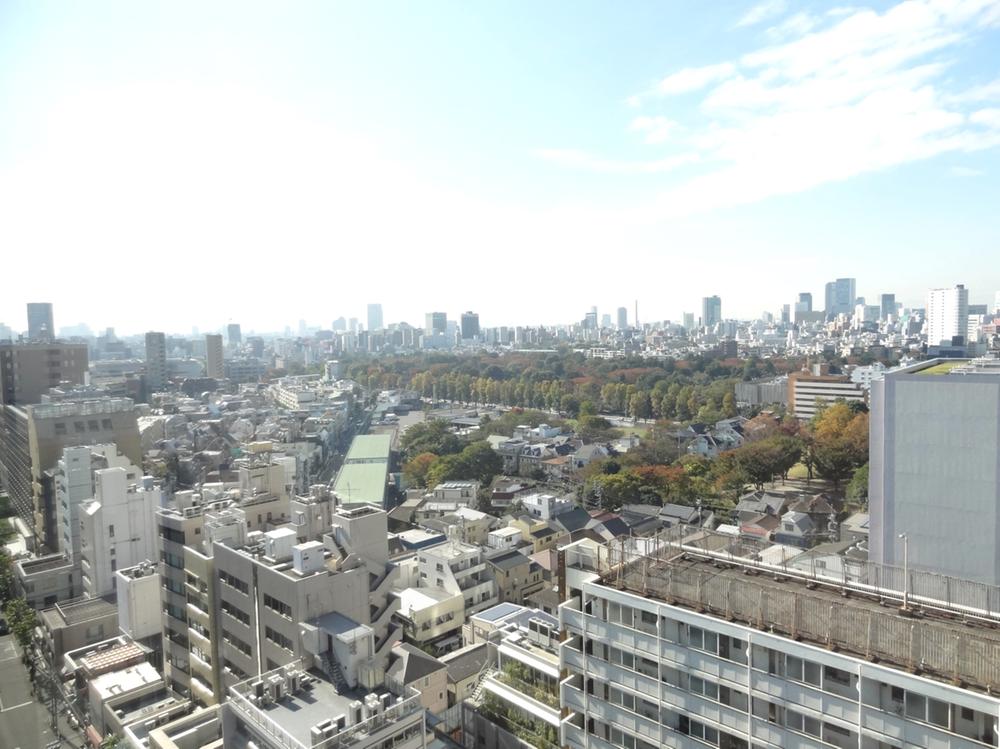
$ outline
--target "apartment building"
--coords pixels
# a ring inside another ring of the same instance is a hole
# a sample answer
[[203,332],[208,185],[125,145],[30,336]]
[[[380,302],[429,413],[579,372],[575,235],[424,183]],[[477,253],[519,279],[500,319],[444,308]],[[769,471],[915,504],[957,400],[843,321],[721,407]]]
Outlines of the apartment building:
[[733,555],[726,546],[702,535],[705,543],[649,541],[613,548],[582,541],[563,548],[567,598],[558,610],[566,638],[560,648],[563,747],[719,747],[723,749],[806,747],[881,749],[909,747],[948,747],[959,749],[997,745],[997,722],[1000,704],[994,685],[1000,673],[1000,639],[994,631],[999,612],[953,610],[947,602],[924,598],[918,605],[901,591],[800,572],[785,576],[781,569]]
[[828,406],[839,400],[862,403],[866,403],[867,393],[860,383],[853,382],[848,375],[830,375],[817,371],[804,371],[790,374],[787,379],[788,396],[787,400],[789,411],[797,418],[804,420],[811,419],[824,405]]
[[147,395],[164,390],[168,382],[167,357],[167,348],[165,334],[161,332],[151,331],[145,334],[145,381]]
[[220,334],[205,334],[205,341],[206,356],[205,361],[205,376],[219,380],[224,378],[224,355],[223,336]]
[[116,572],[119,568],[131,567],[156,556],[155,512],[162,504],[163,494],[151,476],[139,476],[139,470],[133,466],[101,469],[94,472],[95,489],[93,499],[84,502],[80,507],[80,551],[79,558],[83,595],[94,598],[113,594],[115,590]]
[[417,557],[418,585],[401,590],[398,616],[407,640],[419,646],[429,646],[440,652],[446,652],[460,645],[460,631],[466,618],[499,602],[496,583],[488,574],[481,547],[454,541],[448,541],[436,546],[420,549]]
[[73,344],[58,342],[21,342],[17,343],[0,343],[0,404],[22,406],[41,402],[44,394],[51,388],[65,382],[83,385],[88,367],[88,348],[86,344]]

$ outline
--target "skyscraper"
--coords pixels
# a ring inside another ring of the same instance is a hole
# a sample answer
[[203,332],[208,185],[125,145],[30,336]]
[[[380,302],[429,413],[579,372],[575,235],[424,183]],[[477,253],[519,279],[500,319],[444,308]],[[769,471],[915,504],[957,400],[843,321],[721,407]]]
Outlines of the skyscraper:
[[443,312],[431,312],[426,314],[425,319],[425,334],[429,336],[437,334],[444,334],[447,329],[447,314]]
[[239,324],[231,323],[227,325],[227,339],[230,346],[237,346],[242,343],[242,339],[241,328]]
[[890,316],[896,316],[896,302],[894,294],[882,294],[880,298],[880,316],[883,321]]
[[218,379],[224,379],[224,373],[223,340],[221,334],[206,334],[205,338],[206,346],[206,376]]
[[695,317],[694,313],[688,312],[682,313],[683,326],[688,333],[692,332],[695,326]]
[[950,344],[955,336],[967,337],[968,328],[968,291],[962,284],[949,288],[930,289],[927,298],[925,330],[928,345],[937,345],[943,342]]
[[812,294],[808,292],[804,292],[798,294],[798,301],[795,307],[795,311],[811,312],[813,308],[813,303]]
[[372,303],[367,305],[367,328],[368,332],[382,330],[384,327],[382,305],[378,303]]
[[28,338],[36,341],[51,340],[55,335],[53,317],[53,308],[51,303],[27,303]]
[[721,309],[721,297],[717,296],[706,297],[702,299],[702,327],[709,329],[713,328],[722,320]]
[[163,332],[150,331],[145,334],[146,358],[146,383],[147,393],[159,392],[163,390],[167,382],[167,369],[165,336]]
[[480,332],[479,317],[477,313],[470,311],[461,314],[461,331],[462,339],[470,340],[478,337]]
[[619,330],[623,330],[628,328],[628,323],[627,308],[623,307],[619,307],[617,310],[617,326]]
[[825,310],[827,319],[832,319],[841,314],[852,315],[857,301],[856,290],[856,280],[852,278],[840,278],[826,284],[825,289]]

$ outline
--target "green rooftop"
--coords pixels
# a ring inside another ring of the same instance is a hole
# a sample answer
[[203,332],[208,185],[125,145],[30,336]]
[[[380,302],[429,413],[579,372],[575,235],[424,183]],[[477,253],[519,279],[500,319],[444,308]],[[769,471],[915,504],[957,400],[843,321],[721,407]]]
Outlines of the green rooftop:
[[968,365],[968,360],[958,359],[957,360],[945,361],[924,369],[917,370],[916,374],[925,375],[944,375],[949,373],[954,369],[960,366]]
[[365,463],[345,463],[340,470],[335,481],[334,490],[344,503],[368,502],[383,508],[388,477],[388,464],[384,462],[369,462]]
[[388,461],[391,449],[392,437],[389,433],[378,435],[359,435],[353,439],[345,459],[345,465],[355,462]]

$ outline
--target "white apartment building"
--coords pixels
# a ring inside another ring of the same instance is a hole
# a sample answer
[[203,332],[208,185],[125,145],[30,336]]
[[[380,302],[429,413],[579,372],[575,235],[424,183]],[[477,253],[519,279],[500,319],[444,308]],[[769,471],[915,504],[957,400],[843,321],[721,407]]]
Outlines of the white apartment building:
[[[938,601],[933,616],[907,616],[896,607],[903,595],[885,588],[873,596],[870,588],[801,573],[782,575],[780,567],[762,570],[761,563],[693,547],[649,546],[628,551],[623,567],[617,550],[582,541],[565,548],[568,600],[560,605],[560,621],[567,636],[561,647],[562,746],[640,749],[717,746],[721,749],[783,748],[898,749],[909,747],[971,749],[998,745],[997,724],[1000,702],[993,685],[999,674],[1000,642],[994,623],[978,622]],[[921,609],[911,601],[908,611]]]
[[160,577],[156,566],[147,560],[137,565],[117,570],[115,575],[116,580],[114,585],[118,609],[119,630],[138,642],[160,636],[162,625],[161,621],[162,611],[160,601]]
[[810,420],[824,405],[828,406],[839,400],[864,403],[867,397],[866,392],[861,383],[853,382],[848,376],[832,375],[816,375],[805,372],[799,372],[788,375],[788,399],[789,409],[797,419]]
[[156,557],[155,512],[162,504],[162,490],[155,485],[152,477],[139,477],[135,466],[102,469],[94,472],[95,486],[94,498],[80,505],[80,564],[83,593],[90,597],[99,597],[113,593],[115,589],[115,572],[120,568],[130,567]]
[[962,284],[954,287],[931,289],[927,293],[925,332],[928,345],[937,345],[943,342],[950,344],[954,336],[966,336],[968,332],[968,291]]
[[127,457],[119,454],[114,443],[88,446],[65,447],[56,467],[54,479],[56,498],[57,521],[60,529],[60,550],[64,551],[70,560],[79,563],[80,553],[80,525],[79,510],[81,503],[94,497],[94,473],[96,469],[122,467],[134,473],[138,472]]
[[540,493],[534,493],[521,498],[521,503],[525,511],[533,517],[545,520],[550,520],[560,514],[571,511],[576,507],[576,503],[572,499],[560,498],[550,494]]

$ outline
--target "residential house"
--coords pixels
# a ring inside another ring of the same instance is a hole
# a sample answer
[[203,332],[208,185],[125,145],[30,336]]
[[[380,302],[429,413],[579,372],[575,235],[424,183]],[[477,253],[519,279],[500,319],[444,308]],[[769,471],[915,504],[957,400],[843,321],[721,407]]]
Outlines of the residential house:
[[540,590],[545,584],[543,570],[541,566],[517,550],[501,550],[485,555],[487,573],[496,581],[500,602],[512,602],[523,605],[525,597]]

